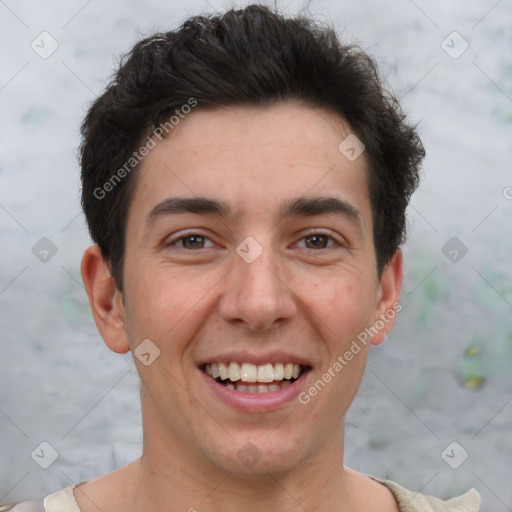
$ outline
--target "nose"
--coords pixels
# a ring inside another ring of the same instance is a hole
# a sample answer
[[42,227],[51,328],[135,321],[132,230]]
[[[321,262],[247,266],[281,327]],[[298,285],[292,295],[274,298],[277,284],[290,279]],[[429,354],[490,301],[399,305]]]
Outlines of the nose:
[[276,327],[289,321],[297,312],[297,307],[293,292],[288,285],[290,270],[279,267],[271,249],[264,249],[263,253],[255,260],[249,263],[235,253],[234,257],[233,268],[227,276],[219,307],[221,315],[226,322],[243,326],[252,331],[262,331]]

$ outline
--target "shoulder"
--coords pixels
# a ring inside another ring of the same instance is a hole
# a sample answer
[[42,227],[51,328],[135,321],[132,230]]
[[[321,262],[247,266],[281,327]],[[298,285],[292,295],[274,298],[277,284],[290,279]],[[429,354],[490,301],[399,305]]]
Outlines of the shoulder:
[[471,489],[462,495],[450,499],[445,501],[434,497],[411,491],[394,482],[387,480],[383,480],[371,477],[375,480],[386,486],[394,495],[399,507],[400,512],[480,512],[481,497],[475,489]]
[[76,484],[49,495],[45,498],[43,502],[27,501],[20,502],[10,505],[0,506],[0,512],[81,512],[81,511],[75,499],[73,491],[77,484]]
[[44,499],[44,512],[81,512],[75,499],[73,490],[77,485],[73,485],[62,490],[54,493],[48,496]]
[[81,481],[48,496],[44,499],[44,508],[42,512],[80,512],[105,510],[129,510],[134,497],[125,490],[134,488],[135,477],[138,473],[139,461],[137,460],[108,474],[89,480]]

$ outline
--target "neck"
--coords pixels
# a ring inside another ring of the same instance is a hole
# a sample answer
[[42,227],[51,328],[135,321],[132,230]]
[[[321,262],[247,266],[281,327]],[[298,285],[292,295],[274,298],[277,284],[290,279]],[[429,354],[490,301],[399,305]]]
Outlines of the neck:
[[337,511],[350,512],[357,509],[353,501],[354,495],[351,489],[354,478],[343,466],[343,428],[339,428],[338,439],[326,441],[320,451],[313,458],[285,471],[274,471],[270,468],[245,475],[225,471],[215,466],[206,458],[182,449],[180,443],[169,443],[166,450],[162,448],[162,439],[158,440],[153,436],[145,438],[143,455],[136,467],[134,506],[144,510],[185,510],[191,512],[205,510],[213,512],[255,512],[260,510],[286,512],[301,509],[311,511]]

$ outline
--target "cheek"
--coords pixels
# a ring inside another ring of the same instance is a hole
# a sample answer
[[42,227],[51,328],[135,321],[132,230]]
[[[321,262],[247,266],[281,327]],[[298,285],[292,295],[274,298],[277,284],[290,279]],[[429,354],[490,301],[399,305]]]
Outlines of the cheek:
[[354,336],[364,329],[371,320],[375,302],[375,291],[368,281],[357,276],[346,273],[343,277],[337,276],[326,277],[321,279],[302,279],[299,296],[308,309],[312,311],[324,325],[329,338],[336,337],[339,343],[340,338],[345,339],[349,336]]
[[221,277],[218,273],[203,274],[199,280],[192,270],[170,270],[166,264],[160,264],[152,268],[132,267],[131,279],[127,282],[126,295],[129,305],[127,309],[127,327],[131,340],[136,344],[146,338],[153,340],[162,349],[168,349],[166,341],[174,340],[173,351],[179,348],[175,342],[186,338],[185,331],[193,329],[192,325],[199,314],[204,315],[209,303],[208,297]]

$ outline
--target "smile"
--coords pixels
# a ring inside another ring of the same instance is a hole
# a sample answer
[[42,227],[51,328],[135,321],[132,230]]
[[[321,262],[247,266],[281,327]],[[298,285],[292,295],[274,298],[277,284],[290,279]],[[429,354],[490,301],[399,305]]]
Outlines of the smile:
[[244,393],[257,394],[277,392],[288,386],[297,380],[304,372],[306,368],[301,365],[292,363],[281,363],[257,365],[251,363],[222,362],[205,364],[203,368],[204,373],[211,377],[218,383],[233,391]]

